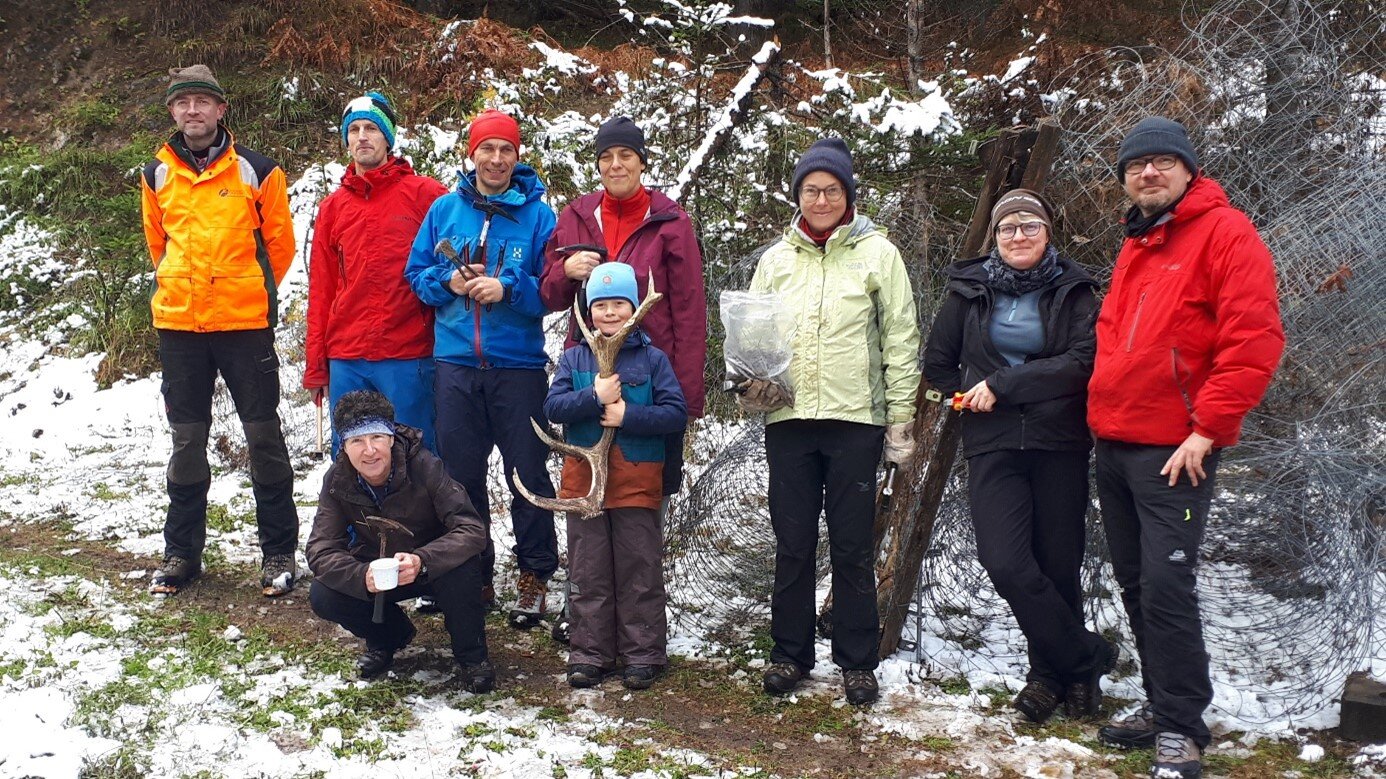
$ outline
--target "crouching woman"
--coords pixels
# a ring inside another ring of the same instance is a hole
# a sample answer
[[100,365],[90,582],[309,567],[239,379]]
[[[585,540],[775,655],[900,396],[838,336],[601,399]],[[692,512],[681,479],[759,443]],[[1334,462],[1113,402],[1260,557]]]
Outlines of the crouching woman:
[[[442,613],[465,689],[478,694],[494,688],[495,673],[488,659],[481,594],[483,572],[479,555],[485,545],[485,530],[464,489],[448,476],[441,461],[424,447],[421,430],[394,422],[394,406],[379,392],[361,390],[344,394],[334,409],[333,422],[343,441],[341,453],[326,475],[305,555],[314,577],[309,600],[316,615],[341,626],[366,642],[366,650],[356,662],[362,679],[383,675],[392,665],[395,653],[410,643],[417,631],[397,602],[431,594]],[[398,587],[386,591],[383,623],[372,622],[377,587],[369,563],[380,556],[381,531],[372,516],[397,522],[412,534],[385,532],[387,554],[399,562]]]

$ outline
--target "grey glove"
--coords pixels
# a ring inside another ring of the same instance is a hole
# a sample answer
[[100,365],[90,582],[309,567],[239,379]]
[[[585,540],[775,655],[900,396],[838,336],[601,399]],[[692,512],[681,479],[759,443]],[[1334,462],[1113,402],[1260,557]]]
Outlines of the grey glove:
[[888,425],[886,429],[884,449],[884,458],[886,462],[901,465],[907,464],[914,453],[916,446],[913,433],[914,420]]

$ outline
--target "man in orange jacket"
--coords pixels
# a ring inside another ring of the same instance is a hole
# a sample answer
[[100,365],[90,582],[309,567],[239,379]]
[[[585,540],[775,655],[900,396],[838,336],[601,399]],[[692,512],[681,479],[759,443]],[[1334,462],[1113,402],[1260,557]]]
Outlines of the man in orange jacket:
[[298,522],[293,496],[293,475],[278,416],[279,381],[273,329],[277,322],[277,287],[288,269],[296,249],[283,170],[271,160],[238,144],[221,121],[228,107],[224,90],[208,67],[173,68],[165,99],[177,130],[142,172],[143,227],[154,265],[156,286],[151,301],[153,324],[159,336],[165,403],[174,441],[166,478],[170,500],[166,521],[164,558],[151,583],[151,593],[173,594],[201,574],[210,470],[206,456],[214,381],[219,372],[231,394],[246,435],[262,556],[262,587],[266,596],[287,594],[294,585]]
[[1284,347],[1273,259],[1247,215],[1232,207],[1220,185],[1202,172],[1182,124],[1153,116],[1138,123],[1120,144],[1116,173],[1133,204],[1125,220],[1126,237],[1096,324],[1097,352],[1088,390],[1088,422],[1096,439],[1096,485],[1114,569],[1140,657],[1147,703],[1099,730],[1100,739],[1118,746],[1156,748],[1152,775],[1190,779],[1201,775],[1201,753],[1211,739],[1201,715],[1213,697],[1196,593],[1196,565],[1221,449],[1237,443],[1243,419],[1265,394]]

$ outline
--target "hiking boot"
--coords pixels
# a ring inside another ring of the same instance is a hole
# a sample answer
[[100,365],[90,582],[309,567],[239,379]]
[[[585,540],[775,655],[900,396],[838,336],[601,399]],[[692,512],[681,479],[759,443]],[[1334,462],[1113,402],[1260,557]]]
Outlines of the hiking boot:
[[1114,647],[1104,639],[1098,647],[1093,666],[1087,678],[1069,683],[1065,690],[1064,700],[1065,714],[1070,719],[1086,718],[1095,716],[1099,713],[1102,699],[1102,692],[1100,684],[1101,677],[1112,671],[1116,666],[1117,653]]
[[415,608],[415,613],[426,614],[433,614],[440,613],[441,609],[437,604],[434,596],[419,596],[416,601]]
[[361,679],[366,680],[372,679],[382,675],[392,666],[396,650],[388,649],[368,649],[357,658],[356,665]]
[[1150,774],[1153,779],[1198,779],[1201,775],[1201,753],[1199,748],[1190,737],[1179,733],[1169,732],[1159,732],[1156,738],[1156,755]]
[[494,668],[488,659],[477,663],[462,666],[463,687],[469,692],[475,694],[482,694],[490,692],[494,689],[496,676]]
[[261,578],[262,594],[267,597],[277,597],[287,594],[293,589],[296,578],[296,564],[293,554],[280,554],[278,555],[266,555],[262,562],[262,573]]
[[1108,745],[1129,749],[1152,748],[1155,744],[1156,734],[1154,726],[1152,705],[1148,701],[1143,703],[1134,711],[1128,714],[1114,716],[1108,724],[1098,729],[1098,739]]
[[1018,710],[1030,721],[1038,724],[1047,721],[1061,703],[1059,693],[1055,691],[1048,685],[1039,681],[1030,681],[1017,695],[1012,702],[1012,707]]
[[202,571],[201,561],[177,556],[170,555],[165,557],[151,579],[150,594],[175,594],[185,587],[200,575]]
[[767,668],[763,675],[763,686],[765,691],[772,695],[784,695],[794,691],[802,679],[808,674],[793,663],[784,662],[773,664]]
[[544,614],[547,590],[546,584],[530,571],[522,572],[517,582],[517,601],[515,606],[509,613],[509,624],[514,628],[527,630],[538,625]]
[[571,687],[581,689],[594,687],[602,682],[606,674],[600,667],[590,664],[577,663],[568,665],[567,670],[567,682]]
[[863,669],[844,670],[843,675],[845,696],[848,703],[855,706],[865,705],[874,702],[879,696],[879,687],[874,671]]
[[626,665],[622,671],[622,685],[628,689],[635,690],[644,690],[649,688],[660,674],[662,670],[661,666],[642,664]]

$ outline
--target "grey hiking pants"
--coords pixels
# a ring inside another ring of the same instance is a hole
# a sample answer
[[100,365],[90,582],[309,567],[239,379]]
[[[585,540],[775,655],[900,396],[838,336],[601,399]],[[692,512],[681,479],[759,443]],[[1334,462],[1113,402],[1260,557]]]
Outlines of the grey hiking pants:
[[665,665],[667,640],[666,595],[663,578],[662,537],[657,510],[644,508],[612,508],[595,517],[585,520],[571,513],[567,514],[571,623],[569,664],[591,664],[607,670],[614,670],[619,659],[627,665]]

